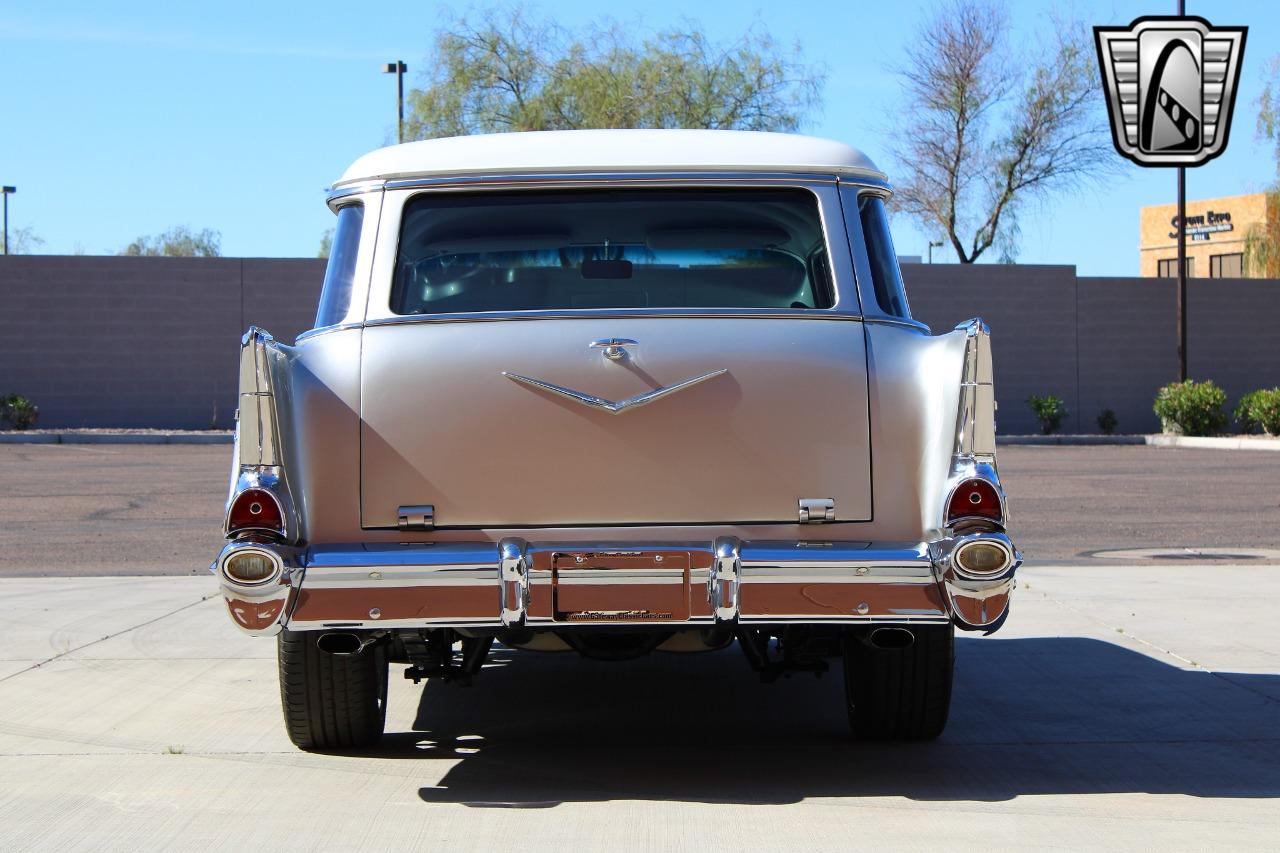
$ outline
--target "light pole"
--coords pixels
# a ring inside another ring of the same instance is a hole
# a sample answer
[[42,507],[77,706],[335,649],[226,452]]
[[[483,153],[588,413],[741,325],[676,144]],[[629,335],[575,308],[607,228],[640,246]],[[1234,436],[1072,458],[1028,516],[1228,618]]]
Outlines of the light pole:
[[928,263],[932,265],[932,252],[935,247],[940,247],[944,245],[941,241],[936,242],[930,241],[928,244]]
[[12,186],[4,186],[0,188],[0,192],[3,196],[3,236],[4,238],[3,255],[9,255],[8,204],[8,196],[16,192],[16,187]]
[[402,61],[384,64],[382,73],[394,73],[397,77],[397,104],[398,126],[398,142],[404,143],[403,131],[404,127],[404,107],[403,76],[407,69],[407,65]]
[[[1177,285],[1176,306],[1177,348],[1179,363],[1179,382],[1185,382],[1188,376],[1186,248],[1186,219],[1185,167],[1177,166]],[[1185,16],[1185,0],[1177,0],[1177,13],[1179,17]]]

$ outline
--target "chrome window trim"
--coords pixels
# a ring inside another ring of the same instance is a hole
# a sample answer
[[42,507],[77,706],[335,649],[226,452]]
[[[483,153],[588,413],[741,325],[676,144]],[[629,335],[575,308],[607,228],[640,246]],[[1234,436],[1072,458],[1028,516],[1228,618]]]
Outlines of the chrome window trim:
[[912,318],[903,318],[888,316],[862,316],[863,323],[878,325],[897,326],[903,327],[922,332],[927,335],[932,335],[931,327],[919,320]]
[[[815,309],[702,308],[608,309],[612,311],[649,312],[650,316],[706,316],[710,315],[824,317],[832,315],[862,317],[859,274],[845,230],[839,227],[844,219],[840,185],[834,176],[805,173],[763,175],[734,173],[717,174],[668,172],[650,176],[631,173],[515,176],[413,180],[387,182],[379,219],[378,237],[364,317],[367,327],[397,321],[483,316],[498,320],[533,314],[586,318],[600,316],[598,309],[552,309],[534,312],[472,312],[450,315],[398,315],[391,310],[391,297],[403,212],[410,199],[424,192],[527,189],[534,188],[570,189],[597,184],[619,187],[757,187],[762,183],[808,190],[814,195],[827,248],[832,281],[832,307]],[[638,316],[631,313],[611,316]]]
[[364,323],[360,321],[354,322],[346,322],[334,325],[313,328],[299,334],[295,340],[296,343],[300,343],[305,340],[321,335],[329,333],[354,329],[363,328]]
[[338,203],[353,196],[369,193],[380,193],[385,186],[385,182],[381,180],[369,180],[353,183],[345,186],[329,188],[326,193],[326,204],[336,213],[338,207],[343,206]]

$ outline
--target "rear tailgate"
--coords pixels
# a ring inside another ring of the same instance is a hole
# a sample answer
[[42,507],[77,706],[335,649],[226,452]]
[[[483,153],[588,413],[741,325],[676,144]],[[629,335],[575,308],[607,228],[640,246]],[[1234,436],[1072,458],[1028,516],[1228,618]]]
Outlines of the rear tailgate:
[[[706,317],[406,322],[366,327],[363,344],[361,410],[361,523],[368,528],[396,527],[399,506],[431,504],[438,527],[485,527],[796,522],[799,499],[833,498],[837,520],[870,520],[872,508],[866,358],[862,324],[856,319]],[[614,402],[724,371],[644,405],[614,414],[503,374],[512,374]],[[590,343],[607,338],[634,339],[626,358],[612,361]]]

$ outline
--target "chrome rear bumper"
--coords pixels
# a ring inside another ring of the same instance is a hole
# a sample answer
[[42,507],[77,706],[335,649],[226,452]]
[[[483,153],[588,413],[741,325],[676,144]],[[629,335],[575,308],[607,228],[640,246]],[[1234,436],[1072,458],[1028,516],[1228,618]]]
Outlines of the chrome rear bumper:
[[957,623],[962,628],[986,628],[1004,617],[1016,563],[997,579],[956,578],[948,557],[963,537],[932,543],[905,543],[745,541],[723,536],[712,543],[628,544],[547,544],[511,537],[498,542],[313,546],[301,552],[281,548],[286,569],[272,585],[250,589],[233,583],[219,568],[239,544],[229,544],[214,564],[235,623],[248,633],[345,628],[548,628],[603,625],[692,627],[737,624]]

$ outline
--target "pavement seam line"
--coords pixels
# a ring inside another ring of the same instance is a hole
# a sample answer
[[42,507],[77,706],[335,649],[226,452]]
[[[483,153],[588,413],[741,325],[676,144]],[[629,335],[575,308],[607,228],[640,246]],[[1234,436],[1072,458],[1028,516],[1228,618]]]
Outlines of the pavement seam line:
[[220,593],[212,593],[202,597],[198,600],[181,606],[173,610],[150,619],[59,653],[31,665],[23,669],[0,678],[1,683],[89,647],[125,634],[167,618],[216,597]]
[[1079,608],[1053,597],[1043,591],[1037,590],[1042,598],[1083,617],[1088,620],[1112,630],[1144,646],[1162,653],[1182,662],[1195,670],[1203,672],[1224,683],[1243,690],[1261,698],[1268,703],[1276,703],[1280,701],[1267,694],[1227,678],[1213,669],[1204,666],[1171,650],[1143,638],[1118,625],[1114,625]]

